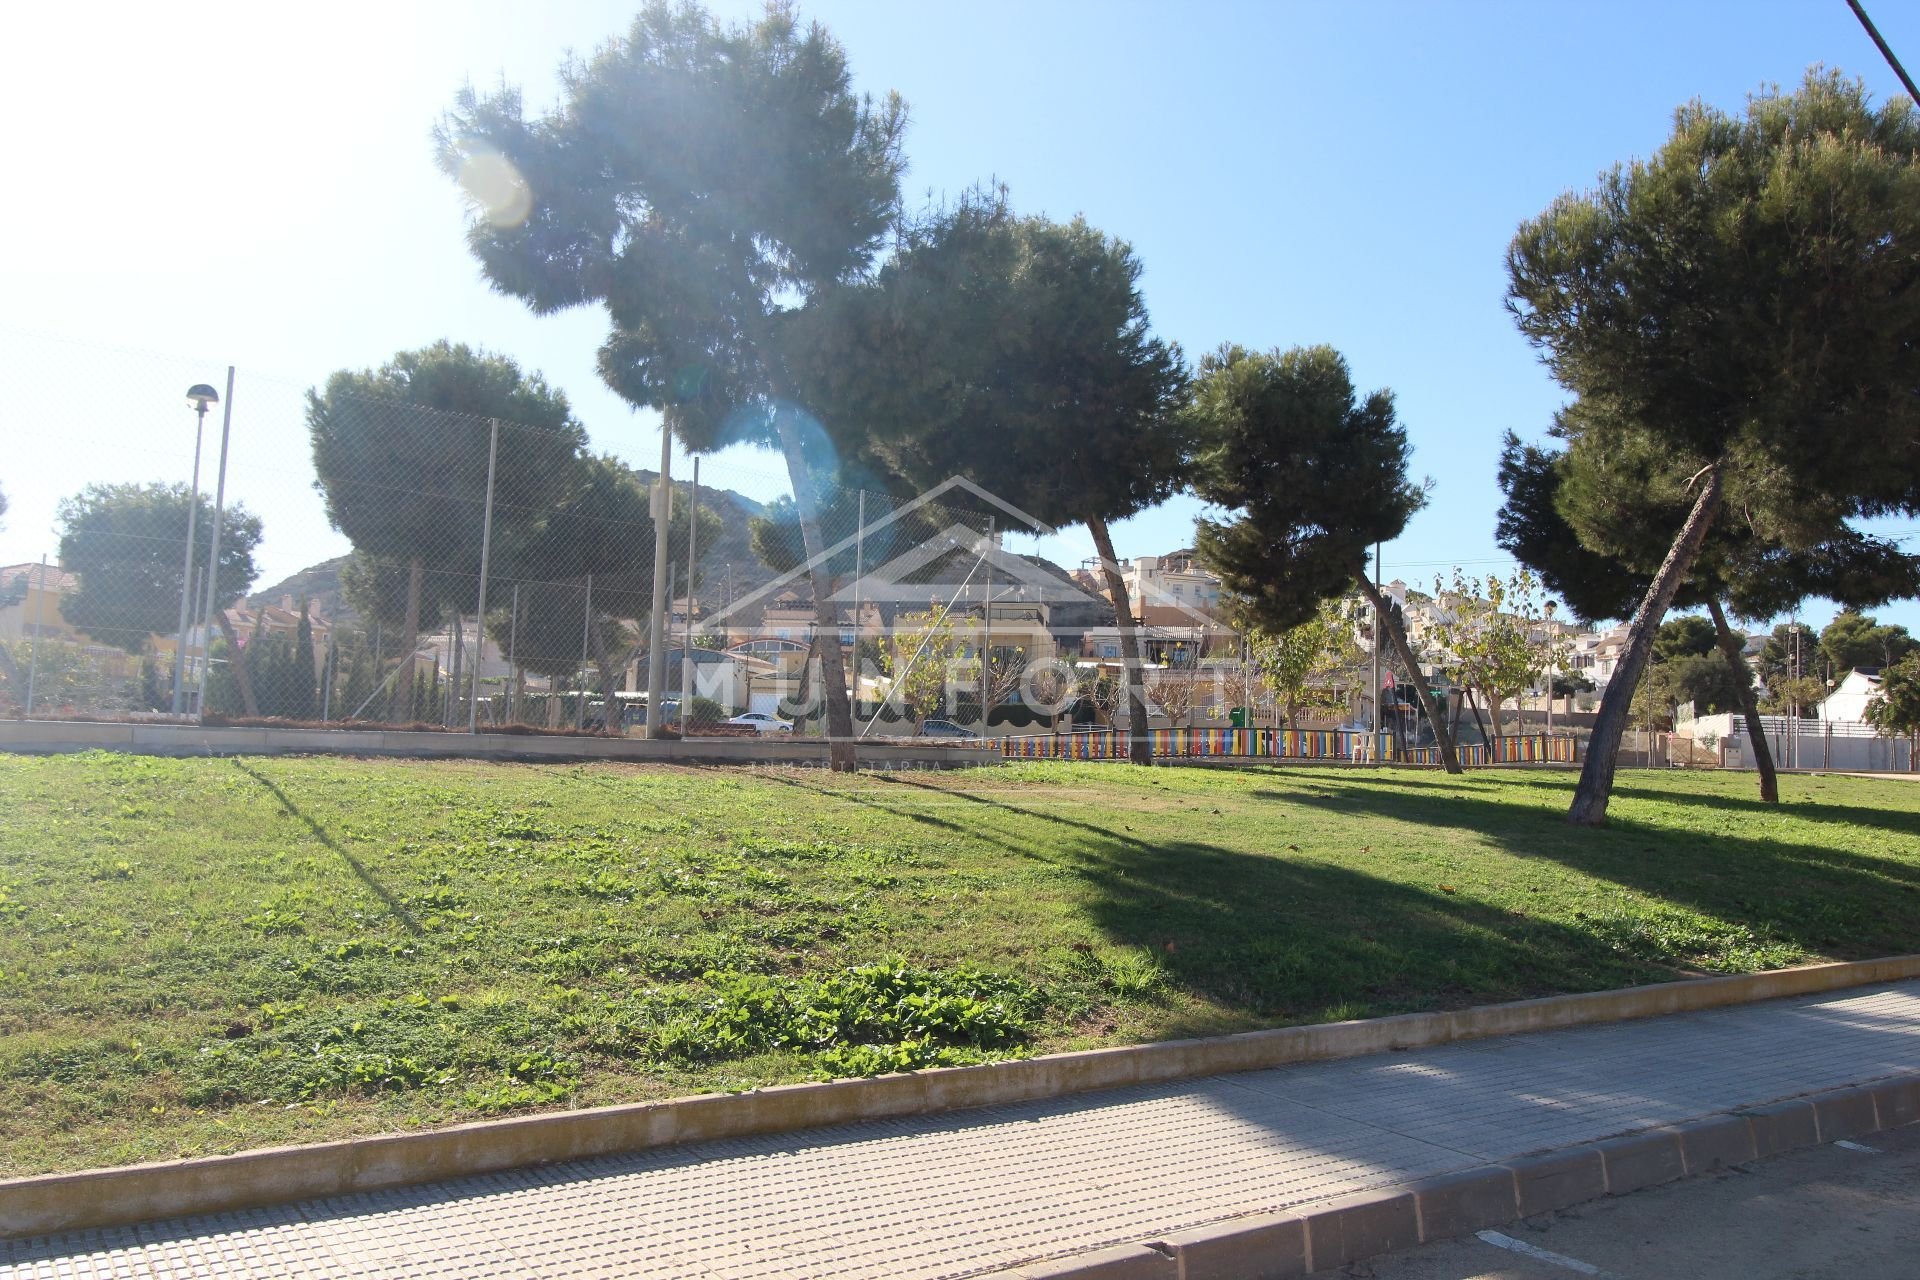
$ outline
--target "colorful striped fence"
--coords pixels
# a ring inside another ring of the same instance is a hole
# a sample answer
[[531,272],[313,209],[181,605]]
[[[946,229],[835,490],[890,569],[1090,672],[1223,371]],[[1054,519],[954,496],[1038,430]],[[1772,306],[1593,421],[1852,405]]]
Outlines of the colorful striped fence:
[[[1333,729],[1305,730],[1223,728],[1155,728],[1148,733],[1152,754],[1159,758],[1257,758],[1352,761],[1365,756],[1367,733]],[[1103,731],[1009,736],[999,739],[1003,755],[1009,759],[1120,760],[1128,756],[1126,735]],[[1575,763],[1575,739],[1561,736],[1531,735],[1500,739],[1492,746],[1466,745],[1459,748],[1460,763],[1468,768],[1493,764]],[[1436,747],[1410,748],[1404,760],[1395,762],[1389,742],[1384,755],[1391,762],[1438,766],[1439,758]]]

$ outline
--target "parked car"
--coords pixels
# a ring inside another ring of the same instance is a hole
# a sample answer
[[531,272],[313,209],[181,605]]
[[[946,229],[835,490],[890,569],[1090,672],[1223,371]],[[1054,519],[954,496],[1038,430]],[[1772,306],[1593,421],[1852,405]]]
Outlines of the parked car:
[[763,712],[747,712],[726,720],[727,724],[754,728],[760,733],[791,733],[792,723]]
[[942,737],[971,739],[979,737],[978,733],[945,719],[930,719],[923,721],[918,736],[929,737]]

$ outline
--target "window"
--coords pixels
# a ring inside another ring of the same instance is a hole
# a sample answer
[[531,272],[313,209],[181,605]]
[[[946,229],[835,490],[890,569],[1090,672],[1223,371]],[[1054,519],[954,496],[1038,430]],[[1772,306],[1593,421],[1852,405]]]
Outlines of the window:
[[1106,642],[1101,645],[1101,656],[1104,658],[1119,658],[1119,648],[1117,643]]

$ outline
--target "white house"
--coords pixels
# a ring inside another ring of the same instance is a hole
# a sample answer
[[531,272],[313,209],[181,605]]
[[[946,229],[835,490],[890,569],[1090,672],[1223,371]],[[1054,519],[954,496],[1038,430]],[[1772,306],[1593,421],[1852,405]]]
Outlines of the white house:
[[1859,667],[1852,670],[1817,707],[1817,718],[1822,721],[1864,723],[1867,705],[1877,695],[1879,688],[1880,667]]

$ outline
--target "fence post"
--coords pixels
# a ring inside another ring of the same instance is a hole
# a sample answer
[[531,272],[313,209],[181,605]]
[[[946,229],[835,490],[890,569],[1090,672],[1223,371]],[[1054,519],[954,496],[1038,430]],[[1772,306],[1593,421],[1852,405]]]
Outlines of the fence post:
[[469,702],[468,733],[477,733],[477,710],[480,681],[479,677],[485,639],[485,628],[497,454],[500,423],[498,417],[491,419],[490,436],[477,607],[477,634],[471,679],[471,696]]
[[[583,672],[587,664],[592,625],[592,573],[586,575],[582,649],[581,653],[580,668]],[[576,729],[585,729],[585,720],[586,690],[583,677],[576,713]],[[649,708],[649,720],[652,721],[653,711]]]
[[688,607],[684,631],[681,665],[681,697],[679,714],[680,730],[684,737],[691,722],[690,717],[694,688],[692,660],[695,577],[697,562],[697,537],[699,506],[699,481],[700,459],[697,454],[694,458],[690,495],[688,569],[685,590]]
[[25,710],[26,716],[31,717],[35,698],[37,675],[37,661],[42,641],[42,622],[47,597],[46,558],[43,553],[40,563],[39,599],[36,603],[34,622],[34,640],[30,655],[29,677]]
[[509,683],[506,702],[506,718],[509,723],[518,723],[520,687],[517,665],[517,630],[519,615],[519,583],[513,585],[512,601],[510,608],[510,631],[508,656],[509,672]]
[[653,550],[652,606],[648,624],[647,720],[645,738],[652,739],[658,736],[664,699],[664,648],[670,635],[665,616],[668,605],[666,598],[672,501],[670,469],[672,432],[669,425],[662,422],[661,469],[653,493],[651,512],[654,521],[655,544]]

